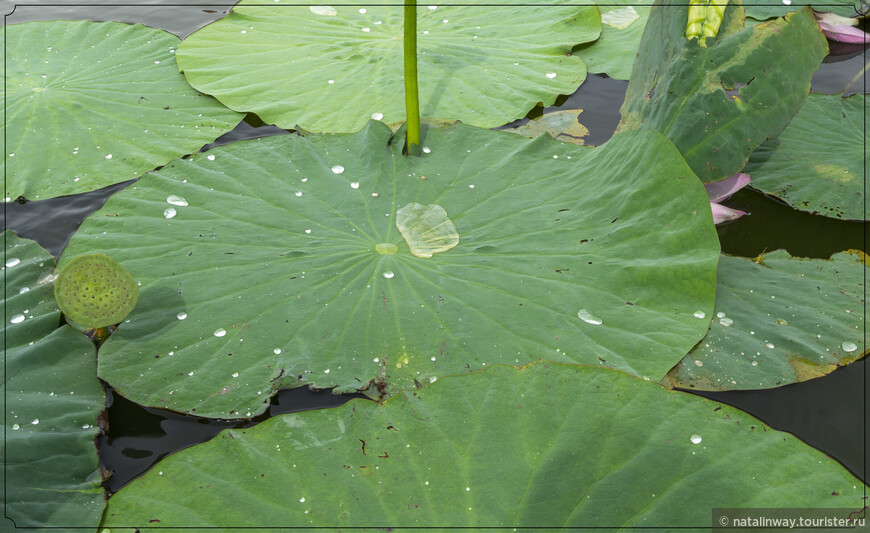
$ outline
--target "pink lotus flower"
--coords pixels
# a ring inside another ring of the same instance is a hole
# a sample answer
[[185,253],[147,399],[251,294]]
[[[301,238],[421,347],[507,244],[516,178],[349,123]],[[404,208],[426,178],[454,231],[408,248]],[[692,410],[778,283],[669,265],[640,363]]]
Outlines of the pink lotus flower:
[[715,225],[734,220],[746,214],[746,212],[729,208],[718,203],[727,199],[750,182],[750,175],[739,173],[715,182],[708,183],[704,185],[708,195]]
[[856,27],[858,23],[858,19],[839,16],[833,13],[826,12],[822,13],[814,11],[814,15],[820,27],[829,40],[844,43],[866,43],[870,42],[870,35]]

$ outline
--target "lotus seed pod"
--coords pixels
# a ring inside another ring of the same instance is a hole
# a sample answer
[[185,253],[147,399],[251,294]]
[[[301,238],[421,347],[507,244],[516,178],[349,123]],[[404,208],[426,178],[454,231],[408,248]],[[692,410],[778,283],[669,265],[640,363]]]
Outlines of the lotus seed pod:
[[59,307],[68,319],[82,326],[93,328],[100,328],[121,322],[133,309],[138,301],[139,293],[137,285],[130,273],[114,260],[102,254],[78,256],[61,269],[54,286],[55,296]]

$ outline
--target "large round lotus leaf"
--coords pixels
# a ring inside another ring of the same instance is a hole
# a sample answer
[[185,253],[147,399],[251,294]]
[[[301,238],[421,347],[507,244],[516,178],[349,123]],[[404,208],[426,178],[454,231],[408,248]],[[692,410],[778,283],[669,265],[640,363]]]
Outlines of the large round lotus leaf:
[[[265,5],[257,0],[241,2],[227,17],[196,32],[184,40],[177,53],[179,65],[193,86],[216,97],[232,109],[257,113],[266,122],[287,128],[298,126],[311,131],[356,132],[372,117],[387,123],[405,120],[403,61],[403,7],[346,5],[320,6]],[[420,111],[423,117],[454,119],[482,127],[496,127],[522,117],[537,104],[551,105],[558,94],[572,94],[586,77],[583,60],[570,54],[572,46],[597,39],[601,28],[596,7],[502,6],[498,8],[467,6],[418,7],[418,62]]]
[[704,390],[759,389],[776,387],[821,376],[862,357],[868,349],[864,302],[865,256],[862,252],[836,254],[829,260],[796,258],[782,250],[762,255],[754,260],[723,255],[720,260],[716,293],[716,312],[707,335],[668,375],[665,381],[674,386]]
[[[388,392],[498,362],[525,363],[542,358],[610,366],[659,381],[705,333],[708,322],[692,316],[695,311],[712,312],[718,245],[705,192],[671,144],[658,133],[645,132],[617,137],[596,150],[560,143],[547,136],[534,139],[461,125],[426,132],[423,157],[402,157],[402,144],[384,124],[373,121],[358,134],[327,136],[278,136],[229,145],[170,164],[114,196],[79,228],[62,257],[101,251],[121,261],[142,284],[142,298],[127,322],[100,349],[99,375],[134,401],[215,417],[247,416],[264,410],[272,389],[303,384],[343,391],[366,389],[371,382]],[[459,235],[459,244],[425,258],[414,255],[397,227],[397,211],[412,203],[440,207]]]
[[97,23],[86,21],[49,21],[10,25],[5,28],[6,72],[6,172],[5,197],[41,199],[89,191],[134,178],[174,158],[196,150],[230,129],[241,119],[241,115],[224,107],[212,98],[194,91],[177,71],[174,53],[180,40],[166,31],[114,22]]
[[620,132],[641,128],[658,130],[672,140],[696,174],[705,182],[716,181],[740,171],[753,150],[765,140],[779,133],[797,112],[809,92],[811,78],[827,51],[826,42],[809,6],[786,17],[744,29],[742,6],[729,4],[717,38],[706,39],[706,47],[685,38],[688,4],[683,0],[661,0],[651,10],[621,112]]
[[85,327],[100,328],[121,322],[134,308],[139,297],[138,286],[129,272],[121,265],[111,258],[101,254],[91,254],[71,259],[59,274],[55,283],[54,291],[58,306],[70,320]]
[[105,406],[105,396],[96,375],[96,357],[94,345],[82,334],[67,326],[57,329],[59,318],[51,291],[55,260],[35,242],[20,238],[8,231],[3,234],[6,256],[3,316],[5,343],[3,388],[0,392],[5,416],[4,439],[0,449],[4,458],[5,514],[5,527],[12,527],[11,519],[17,527],[74,527],[95,528],[99,522],[105,503],[98,467],[98,458],[94,440],[99,411]]
[[805,104],[787,127],[777,138],[767,141],[752,153],[744,171],[752,176],[752,187],[781,198],[795,208],[837,218],[862,220],[866,218],[864,190],[864,165],[868,158],[867,117],[864,112],[866,95],[855,95],[845,99],[838,95],[810,94]]
[[526,368],[500,367],[468,375],[450,377],[417,391],[407,391],[381,405],[357,399],[339,408],[278,416],[250,429],[224,431],[210,442],[183,450],[165,460],[110,498],[103,526],[209,527],[381,527],[538,527],[638,527],[709,526],[712,507],[861,507],[864,485],[838,463],[789,434],[774,431],[739,410],[684,393],[666,391],[655,384],[608,369],[539,363]]
[[610,1],[600,7],[602,27],[601,35],[596,41],[581,46],[575,53],[583,59],[590,73],[604,73],[615,79],[628,80],[637,54],[644,28],[651,9],[643,4],[652,4],[653,0],[631,0],[623,5]]

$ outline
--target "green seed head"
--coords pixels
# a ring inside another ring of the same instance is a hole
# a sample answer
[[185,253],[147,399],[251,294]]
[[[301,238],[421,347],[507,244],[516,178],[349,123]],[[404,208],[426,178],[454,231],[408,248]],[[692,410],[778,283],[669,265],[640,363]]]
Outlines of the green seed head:
[[121,322],[134,308],[139,296],[138,288],[130,273],[114,260],[102,254],[95,254],[76,257],[63,267],[55,282],[54,291],[59,308],[70,320],[82,326],[93,328],[100,328]]

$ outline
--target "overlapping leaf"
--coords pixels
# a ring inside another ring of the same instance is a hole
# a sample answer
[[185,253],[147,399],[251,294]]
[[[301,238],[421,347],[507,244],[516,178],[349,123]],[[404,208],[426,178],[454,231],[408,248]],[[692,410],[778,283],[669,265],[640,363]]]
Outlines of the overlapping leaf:
[[575,53],[583,59],[590,73],[604,73],[613,78],[625,80],[629,79],[634,61],[637,55],[644,27],[649,16],[651,0],[638,1],[634,0],[622,5],[617,2],[607,2],[599,7],[602,19],[602,29],[600,37],[592,43],[582,45]]
[[4,399],[5,419],[4,435],[5,515],[18,527],[97,527],[105,504],[94,441],[98,414],[105,404],[105,396],[96,375],[96,359],[94,346],[88,338],[68,326],[57,329],[60,314],[55,307],[52,289],[54,259],[35,242],[20,238],[8,231],[3,234],[5,249],[5,292],[3,318],[5,342],[4,388],[0,393]]
[[[371,118],[389,123],[405,120],[403,68],[403,8],[399,6],[354,5],[302,6],[244,1],[224,19],[206,27],[187,38],[178,50],[178,64],[194,87],[214,96],[235,110],[256,112],[264,121],[289,129],[297,125],[309,131],[356,132]],[[584,61],[570,54],[572,46],[597,39],[601,28],[596,7],[501,6],[496,17],[491,6],[418,7],[418,60],[421,116],[453,120],[484,127],[500,126],[523,116],[538,103],[551,106],[558,94],[572,94],[586,77]]]
[[6,71],[6,174],[5,197],[13,198],[43,199],[93,190],[134,178],[174,158],[196,150],[236,125],[242,116],[222,106],[215,100],[192,89],[177,71],[174,53],[180,39],[167,32],[138,25],[82,21],[49,21],[10,25],[5,29]]
[[777,138],[767,141],[752,153],[744,171],[751,174],[753,187],[783,199],[795,208],[837,218],[860,220],[866,219],[864,166],[868,158],[867,117],[864,112],[866,95],[859,95],[843,98],[839,95],[810,94],[805,104],[787,127]]
[[861,507],[863,485],[839,464],[791,435],[774,431],[739,410],[682,393],[667,391],[656,385],[609,369],[540,363],[525,368],[499,367],[472,374],[446,378],[424,389],[404,392],[382,405],[356,400],[339,408],[278,416],[248,430],[227,430],[209,442],[177,453],[111,497],[103,526],[219,527],[406,527],[658,527],[709,525],[711,507]]
[[[561,143],[543,135],[535,140],[461,125],[427,131],[422,158],[405,158],[387,126],[373,121],[357,135],[279,136],[229,145],[170,164],[119,193],[82,225],[60,260],[83,253],[107,253],[143,283],[137,308],[100,350],[99,375],[134,401],[215,417],[247,417],[262,411],[272,389],[303,384],[348,391],[376,386],[388,392],[498,362],[525,363],[541,358],[606,365],[658,380],[703,336],[708,322],[693,317],[694,311],[712,312],[718,246],[705,192],[671,144],[656,132],[638,132],[619,136],[595,150]],[[459,235],[459,244],[427,258],[413,256],[396,226],[396,211],[411,203],[441,206]]]
[[728,7],[718,37],[706,39],[706,46],[685,38],[688,4],[660,0],[652,9],[641,44],[642,52],[635,63],[625,100],[619,130],[656,129],[672,140],[696,174],[705,182],[722,179],[741,170],[752,151],[766,139],[779,133],[799,109],[809,92],[811,77],[827,51],[826,42],[809,7],[780,19],[743,29],[743,7],[734,4]]
[[719,264],[716,300],[716,312],[707,335],[668,375],[666,381],[671,385],[702,390],[759,389],[775,387],[821,376],[862,357],[867,352],[867,335],[864,305],[866,267],[863,254],[836,254],[829,260],[795,258],[783,250],[761,255],[756,261],[723,255]]

